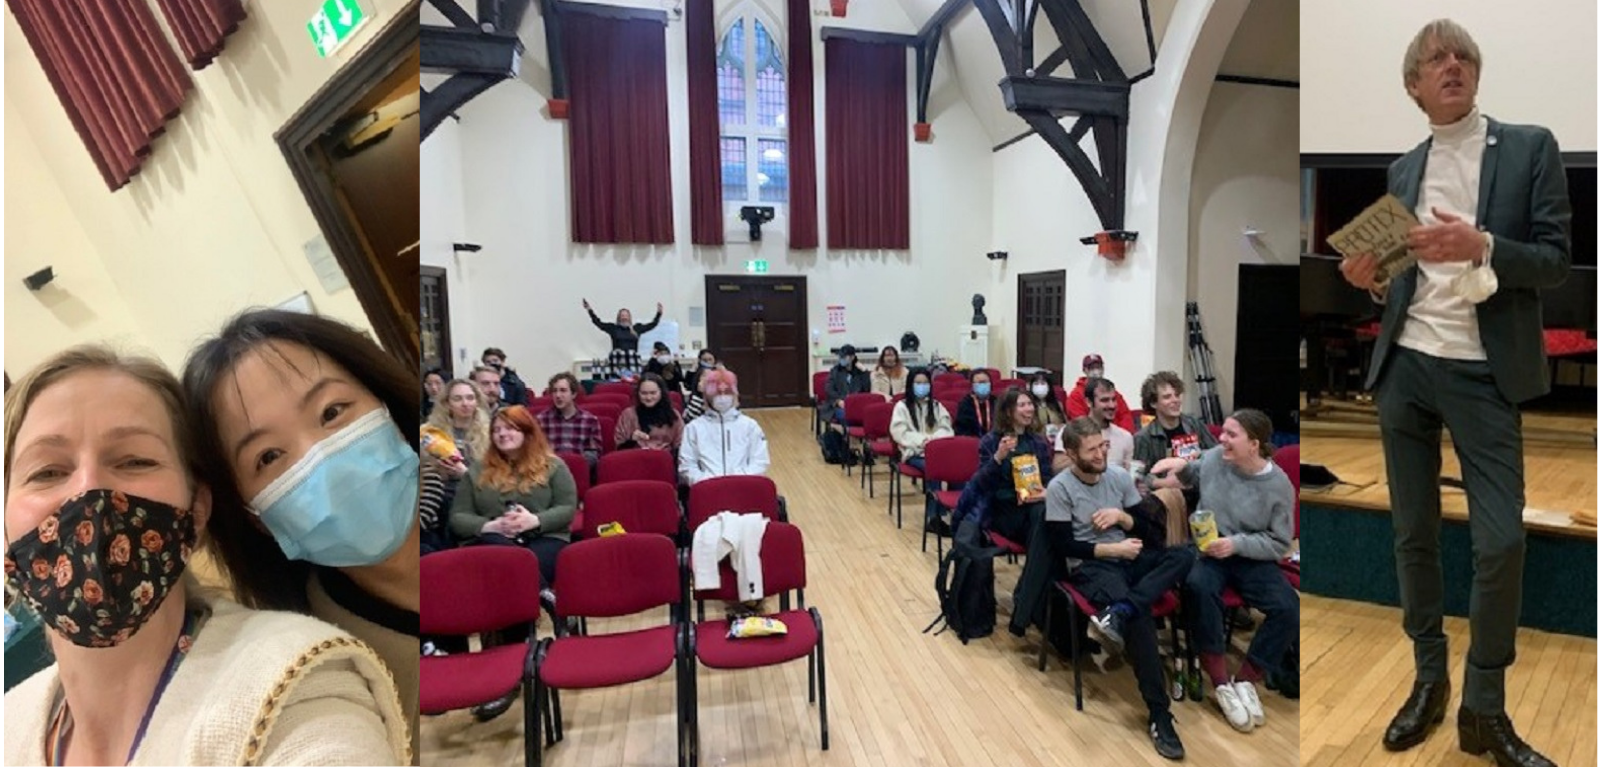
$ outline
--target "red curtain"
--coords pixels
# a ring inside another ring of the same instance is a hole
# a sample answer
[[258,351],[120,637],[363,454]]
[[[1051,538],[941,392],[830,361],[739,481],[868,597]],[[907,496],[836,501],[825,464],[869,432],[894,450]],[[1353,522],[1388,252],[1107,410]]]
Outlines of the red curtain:
[[724,244],[722,209],[720,150],[720,129],[717,87],[717,46],[713,0],[688,0],[685,16],[687,27],[687,69],[688,85],[691,218],[691,242],[696,245],[720,246]]
[[163,133],[166,122],[176,116],[192,82],[143,0],[7,0],[7,3],[68,116],[110,189],[116,191],[138,173],[155,137]]
[[179,44],[185,58],[194,70],[199,71],[209,65],[222,50],[227,36],[233,33],[247,16],[241,0],[156,0]]
[[572,241],[583,243],[673,243],[673,233],[664,24],[660,21],[608,18],[581,12],[566,12],[563,17],[571,105],[569,119],[571,143]]
[[835,38],[825,42],[828,215],[829,249],[909,249],[909,163],[906,76],[906,49],[904,45],[867,43]]
[[790,55],[787,118],[789,137],[789,248],[804,250],[817,248],[819,242],[816,197],[816,166],[814,103],[814,69],[809,0],[788,0],[787,49]]

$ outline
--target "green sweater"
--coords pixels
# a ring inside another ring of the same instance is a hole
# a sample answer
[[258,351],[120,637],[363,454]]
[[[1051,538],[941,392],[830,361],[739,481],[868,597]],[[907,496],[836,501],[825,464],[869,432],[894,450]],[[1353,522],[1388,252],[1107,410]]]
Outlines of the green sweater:
[[465,478],[459,483],[450,514],[450,529],[458,539],[467,540],[475,539],[484,524],[504,514],[506,502],[512,501],[520,504],[538,516],[541,524],[535,534],[570,540],[569,530],[577,505],[576,483],[564,461],[551,457],[545,485],[532,487],[527,493],[505,492],[481,485],[482,463],[474,464]]

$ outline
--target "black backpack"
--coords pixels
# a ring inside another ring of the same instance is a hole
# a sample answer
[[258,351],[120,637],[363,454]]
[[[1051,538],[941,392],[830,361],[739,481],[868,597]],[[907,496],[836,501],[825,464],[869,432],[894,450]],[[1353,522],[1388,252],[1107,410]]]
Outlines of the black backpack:
[[922,633],[928,633],[942,621],[946,624],[935,635],[947,629],[954,630],[964,645],[972,639],[987,637],[993,633],[996,621],[993,558],[1001,552],[999,548],[985,545],[987,536],[977,531],[975,520],[964,521],[939,567],[935,582],[941,613]]
[[853,456],[848,444],[847,435],[826,427],[821,439],[823,460],[829,464],[844,464],[853,462]]

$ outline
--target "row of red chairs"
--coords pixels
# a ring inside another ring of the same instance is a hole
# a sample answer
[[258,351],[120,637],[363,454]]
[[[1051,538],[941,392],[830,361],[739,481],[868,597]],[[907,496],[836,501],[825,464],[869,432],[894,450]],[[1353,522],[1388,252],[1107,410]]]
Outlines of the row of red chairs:
[[[565,738],[558,690],[606,688],[651,679],[672,668],[676,672],[678,756],[679,767],[699,764],[698,667],[738,669],[777,665],[806,657],[810,703],[818,703],[822,750],[829,749],[824,630],[819,610],[803,606],[806,577],[803,537],[796,526],[772,522],[763,538],[761,556],[765,596],[799,590],[802,595],[799,608],[770,615],[789,627],[786,636],[739,640],[727,639],[727,621],[687,622],[686,598],[678,587],[684,562],[675,544],[665,536],[642,533],[580,541],[565,548],[557,563],[561,618],[610,618],[634,615],[666,605],[670,616],[667,624],[603,634],[569,634],[540,640],[532,627],[527,641],[464,654],[422,657],[420,712],[432,716],[489,702],[520,686],[524,705],[525,765],[542,765],[542,750]],[[497,631],[525,624],[536,627],[539,614],[537,557],[515,546],[441,552],[422,560],[422,630],[425,634],[462,636]],[[694,593],[694,602],[739,600],[733,569],[723,562],[717,587]],[[495,585],[509,581],[534,585],[507,593]]]

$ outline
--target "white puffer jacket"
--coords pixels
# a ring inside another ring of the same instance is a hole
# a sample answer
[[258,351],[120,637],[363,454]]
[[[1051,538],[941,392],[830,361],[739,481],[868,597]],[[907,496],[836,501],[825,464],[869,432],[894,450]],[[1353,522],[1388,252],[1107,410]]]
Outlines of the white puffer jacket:
[[733,475],[764,475],[770,462],[766,438],[759,424],[733,407],[724,413],[709,410],[685,426],[679,455],[680,473],[686,483],[692,485],[709,478]]

